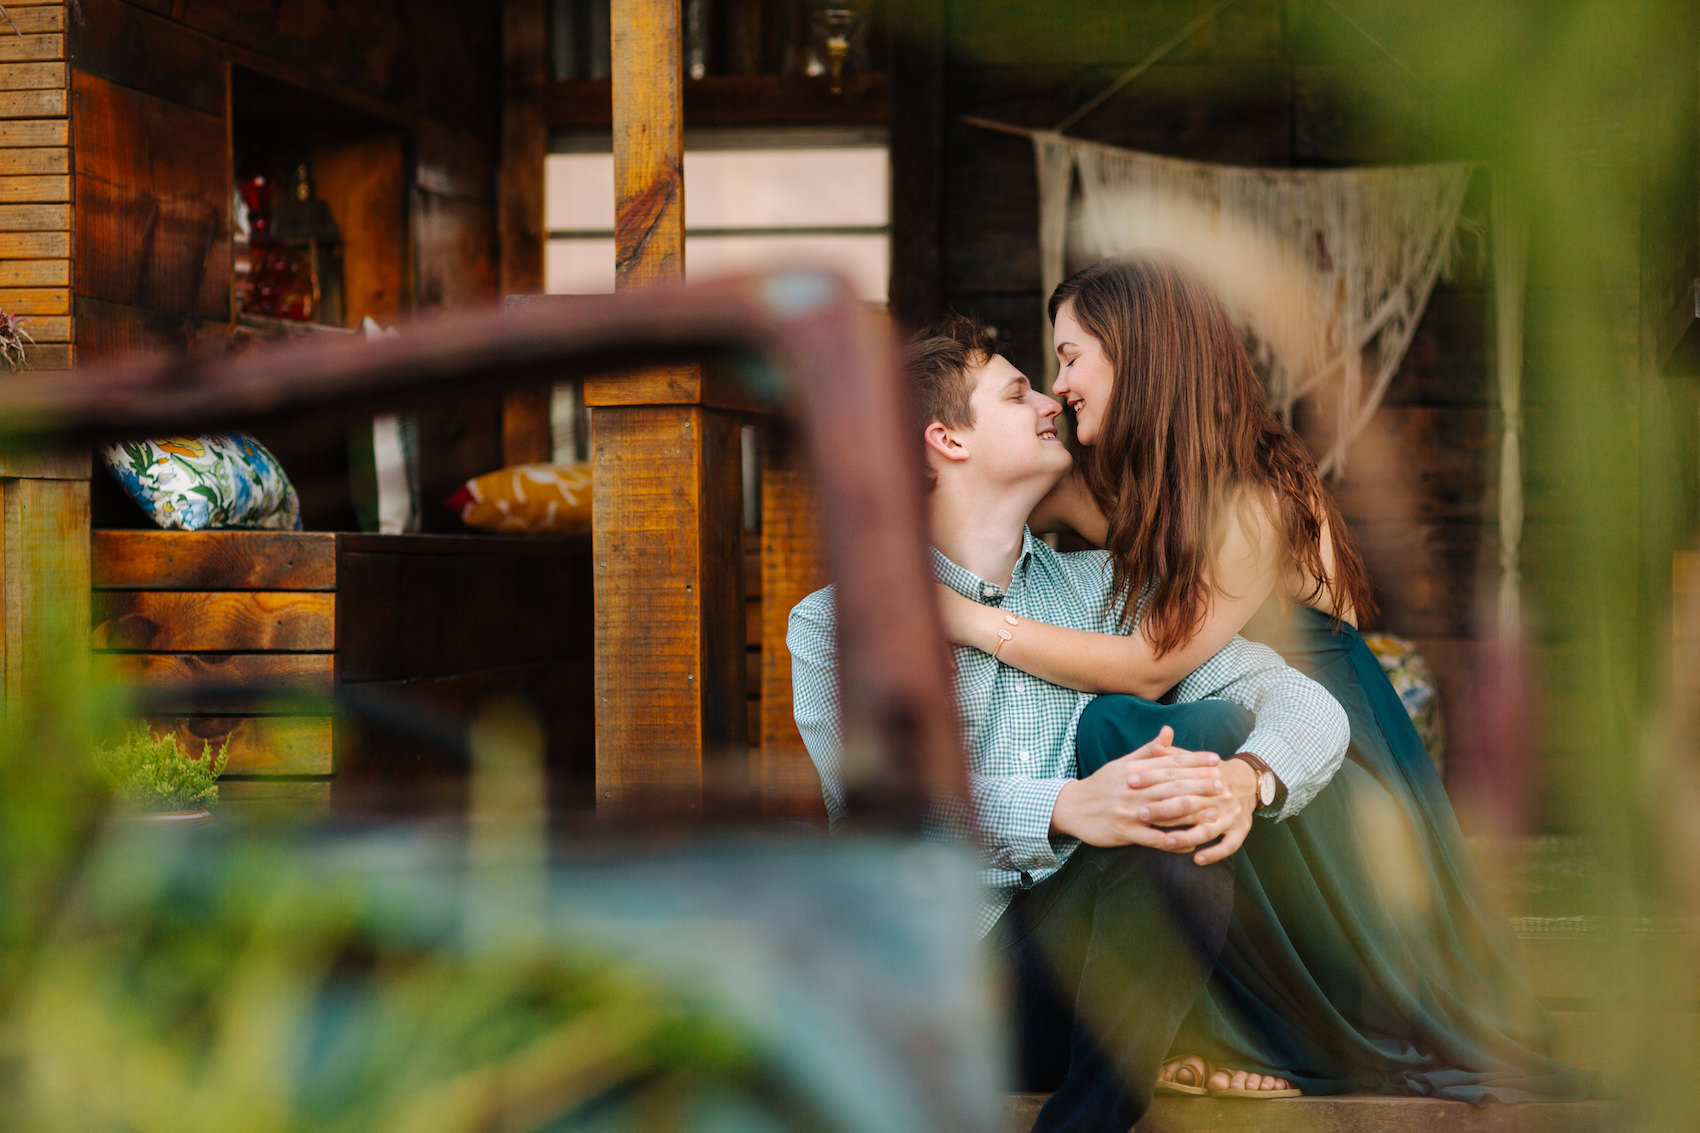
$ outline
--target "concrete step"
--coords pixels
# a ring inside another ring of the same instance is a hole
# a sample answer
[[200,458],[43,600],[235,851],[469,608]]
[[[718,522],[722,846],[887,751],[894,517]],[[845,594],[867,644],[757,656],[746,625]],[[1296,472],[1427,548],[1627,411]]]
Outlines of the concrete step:
[[[1611,1102],[1545,1103],[1475,1107],[1464,1103],[1418,1098],[1393,1098],[1362,1096],[1259,1100],[1196,1098],[1165,1095],[1157,1099],[1134,1133],[1425,1133],[1613,1133],[1624,1126],[1621,1111]],[[1041,1094],[1012,1095],[1008,1108],[1010,1133],[1029,1131],[1046,1096]]]

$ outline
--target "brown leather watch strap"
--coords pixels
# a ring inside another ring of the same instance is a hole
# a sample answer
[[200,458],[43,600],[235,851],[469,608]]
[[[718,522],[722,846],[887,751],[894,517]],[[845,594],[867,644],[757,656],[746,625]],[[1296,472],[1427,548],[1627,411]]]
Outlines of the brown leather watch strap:
[[1280,777],[1261,758],[1250,752],[1238,752],[1229,758],[1245,761],[1261,779],[1262,774],[1269,774],[1274,781],[1275,787],[1273,799],[1266,808],[1262,806],[1261,798],[1259,798],[1259,809],[1278,809],[1284,802],[1286,795],[1286,788]]

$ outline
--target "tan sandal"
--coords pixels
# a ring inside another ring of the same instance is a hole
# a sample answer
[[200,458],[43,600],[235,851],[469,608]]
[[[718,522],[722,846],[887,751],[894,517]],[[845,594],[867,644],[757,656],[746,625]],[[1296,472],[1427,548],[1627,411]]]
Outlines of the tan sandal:
[[[1175,1077],[1170,1079],[1159,1078],[1155,1086],[1156,1092],[1177,1094],[1189,1096],[1205,1096],[1210,1092],[1206,1086],[1209,1073],[1208,1063],[1197,1055],[1186,1055],[1169,1059],[1164,1064],[1164,1070],[1172,1067]],[[1195,1080],[1191,1085],[1177,1080],[1182,1073],[1189,1075]]]

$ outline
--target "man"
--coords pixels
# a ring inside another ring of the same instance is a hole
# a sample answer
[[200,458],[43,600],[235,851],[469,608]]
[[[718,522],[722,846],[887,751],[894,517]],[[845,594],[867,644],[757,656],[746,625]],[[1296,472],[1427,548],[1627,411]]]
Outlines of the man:
[[[1162,1058],[1221,949],[1232,907],[1232,879],[1222,859],[1241,843],[1259,805],[1268,819],[1288,818],[1314,796],[1338,768],[1349,738],[1345,714],[1320,686],[1287,667],[1267,648],[1237,639],[1171,690],[1164,707],[1126,697],[1094,698],[1032,677],[979,650],[956,649],[956,691],[963,718],[977,828],[987,858],[981,928],[1015,975],[1022,1065],[1030,1087],[1054,1090],[1034,1128],[1127,1130],[1147,1108]],[[1015,633],[1025,617],[1103,633],[1117,630],[1104,553],[1059,554],[1027,532],[1025,517],[1073,463],[1054,426],[1061,407],[994,351],[983,328],[960,318],[916,338],[904,358],[926,454],[935,571],[955,591],[1005,610]],[[787,642],[792,655],[796,718],[834,821],[842,815],[834,601],[831,587],[806,597],[792,612]],[[1084,779],[1077,774],[1079,753],[1103,765]]]

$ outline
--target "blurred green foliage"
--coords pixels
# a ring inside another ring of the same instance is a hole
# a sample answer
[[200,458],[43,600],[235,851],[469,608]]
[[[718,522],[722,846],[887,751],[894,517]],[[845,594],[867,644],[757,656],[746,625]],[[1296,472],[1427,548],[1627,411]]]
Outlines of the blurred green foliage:
[[[788,1053],[719,1001],[606,941],[559,930],[562,914],[538,904],[551,889],[536,816],[489,803],[467,839],[258,839],[108,826],[101,780],[90,754],[120,707],[83,678],[82,641],[58,635],[61,679],[8,705],[0,735],[0,1124],[26,1130],[361,1129],[854,1127],[855,1098],[778,1075]],[[1513,197],[1530,223],[1529,320],[1543,335],[1525,376],[1526,400],[1543,414],[1526,432],[1531,473],[1566,485],[1530,598],[1535,626],[1563,664],[1542,674],[1544,730],[1580,755],[1553,773],[1554,824],[1581,837],[1589,867],[1555,872],[1541,909],[1570,911],[1593,925],[1575,1007],[1595,1013],[1588,1049],[1625,1089],[1624,1129],[1685,1130],[1700,1107],[1694,952],[1700,811],[1694,789],[1696,755],[1674,724],[1688,708],[1670,671],[1670,551],[1694,540],[1700,406],[1694,375],[1665,372],[1661,326],[1668,291],[1695,258],[1697,44],[1693,6],[1672,0],[1336,0],[1303,0],[1305,52],[1355,59],[1372,86],[1359,107],[1366,127],[1429,139],[1438,155],[1483,161],[1495,192]],[[1033,5],[989,4],[995,16],[1056,24],[1063,17]],[[1096,27],[1126,5],[1094,1],[1068,19]],[[500,801],[543,797],[511,777],[485,794]]]
[[1668,363],[1672,326],[1692,322],[1695,273],[1700,12],[1679,0],[1497,0],[1493,3],[1306,0],[1320,47],[1371,55],[1378,93],[1363,105],[1367,126],[1410,134],[1414,118],[1445,155],[1482,161],[1493,191],[1514,203],[1530,225],[1525,403],[1539,410],[1524,426],[1528,478],[1559,486],[1557,515],[1542,515],[1539,539],[1527,541],[1531,623],[1550,665],[1537,675],[1540,742],[1569,756],[1536,770],[1553,808],[1547,823],[1575,835],[1588,866],[1562,875],[1563,894],[1541,897],[1587,923],[1571,1008],[1592,1014],[1585,1053],[1624,1087],[1623,1129],[1688,1129],[1700,1104],[1695,927],[1697,803],[1694,737],[1675,724],[1692,711],[1693,675],[1672,671],[1672,551],[1693,544],[1700,484],[1698,375]]

